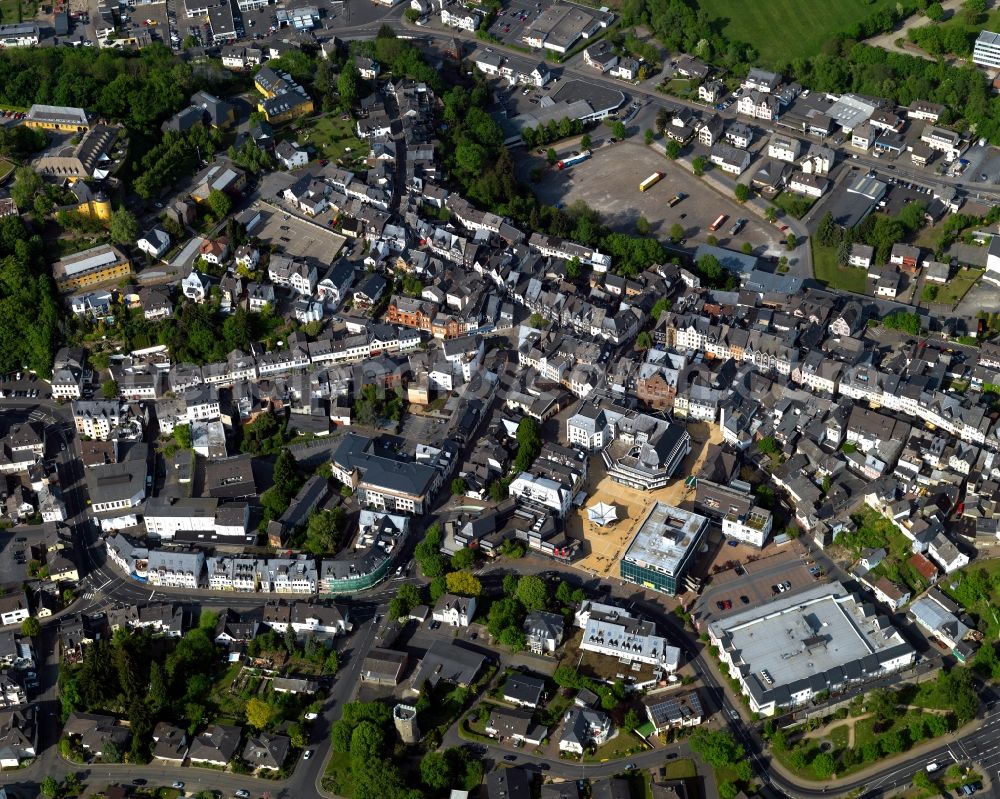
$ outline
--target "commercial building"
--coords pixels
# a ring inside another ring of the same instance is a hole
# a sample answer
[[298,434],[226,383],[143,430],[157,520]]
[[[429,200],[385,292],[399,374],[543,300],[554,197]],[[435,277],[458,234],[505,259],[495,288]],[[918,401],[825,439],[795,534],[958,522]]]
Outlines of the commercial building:
[[1000,69],[1000,34],[984,30],[979,34],[974,45],[973,56],[973,61],[976,65],[993,69]]
[[54,263],[52,267],[53,278],[59,291],[70,291],[105,282],[116,281],[131,274],[132,270],[131,264],[127,257],[115,247],[109,244],[103,244],[69,256]]
[[588,451],[601,451],[609,476],[617,482],[643,490],[651,490],[666,485],[691,450],[691,437],[683,426],[663,418],[640,413],[625,408],[604,397],[582,402],[575,414],[567,420],[567,439],[572,445]]
[[911,666],[915,660],[915,651],[885,617],[877,615],[873,606],[857,601],[838,581],[783,595],[760,607],[752,607],[708,623],[710,643],[718,648],[720,658],[740,685],[752,711],[767,716],[805,704],[823,692],[837,693],[854,685],[870,681]]
[[18,23],[7,25],[0,25],[0,48],[17,47],[30,47],[38,44],[40,40],[39,27],[33,23]]
[[614,21],[615,16],[611,12],[585,8],[580,6],[557,3],[544,9],[526,29],[523,39],[530,47],[547,49],[559,53],[564,53],[571,49],[581,38],[588,39],[596,35]]
[[378,508],[420,514],[425,513],[443,478],[441,470],[432,465],[400,458],[377,440],[351,433],[344,437],[332,456],[333,476],[352,488],[361,503]]
[[695,500],[695,509],[720,523],[724,534],[728,537],[762,548],[771,533],[773,518],[769,511],[756,505],[753,495],[748,491],[742,491],[732,485],[722,485],[706,480],[699,480]]
[[188,540],[199,539],[207,537],[212,540],[230,538],[240,539],[245,535],[249,521],[249,505],[244,502],[234,502],[223,504],[216,498],[198,497],[189,498],[155,497],[146,502],[144,518],[147,534],[166,540],[182,537]]
[[145,479],[147,468],[145,461],[128,460],[120,463],[93,466],[85,471],[91,505],[91,510],[95,513],[103,513],[134,508],[142,502],[145,496]]
[[651,508],[634,535],[619,564],[621,579],[672,595],[685,591],[684,581],[686,573],[698,551],[709,527],[709,520],[704,516],[656,501]]

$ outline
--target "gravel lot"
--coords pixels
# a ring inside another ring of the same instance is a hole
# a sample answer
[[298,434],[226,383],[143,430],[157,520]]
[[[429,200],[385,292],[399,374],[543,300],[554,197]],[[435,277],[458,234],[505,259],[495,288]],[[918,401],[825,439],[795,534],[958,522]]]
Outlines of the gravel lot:
[[[686,237],[691,244],[703,243],[709,233],[707,228],[721,212],[730,218],[715,235],[720,245],[738,249],[748,240],[759,255],[769,244],[773,251],[781,246],[775,228],[754,217],[733,201],[723,197],[686,171],[638,142],[626,141],[594,150],[593,158],[561,172],[547,167],[542,179],[532,187],[540,199],[547,203],[568,205],[580,199],[600,211],[608,225],[632,233],[636,222],[642,215],[649,221],[652,235],[665,240],[673,223],[684,225]],[[655,171],[666,172],[666,177],[645,193],[638,192],[639,183]],[[534,152],[520,163],[526,175],[534,167],[544,165],[544,159]],[[736,236],[730,237],[728,231],[735,218],[746,217],[748,222]],[[668,202],[678,191],[690,195],[671,209]],[[559,155],[568,155],[572,150],[566,150]]]

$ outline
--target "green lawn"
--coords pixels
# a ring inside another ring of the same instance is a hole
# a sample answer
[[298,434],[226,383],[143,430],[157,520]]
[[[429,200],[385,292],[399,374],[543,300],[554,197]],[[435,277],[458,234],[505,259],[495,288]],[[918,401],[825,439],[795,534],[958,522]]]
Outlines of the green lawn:
[[603,762],[609,760],[626,757],[635,752],[647,750],[646,744],[633,733],[625,730],[620,730],[617,736],[602,746],[597,748],[593,755],[584,755],[583,762]]
[[308,120],[292,134],[300,145],[311,146],[319,158],[336,161],[346,156],[351,160],[357,157],[362,157],[367,154],[368,148],[355,136],[352,119],[344,120],[335,113],[321,117]]
[[782,191],[773,201],[774,205],[785,212],[788,215],[800,220],[815,203],[814,199],[793,193],[789,191]]
[[773,64],[812,56],[819,52],[835,33],[842,32],[879,11],[894,5],[894,0],[840,0],[834,3],[817,3],[812,0],[771,0],[765,3],[740,0],[702,0],[697,4],[710,20],[719,19],[723,21],[722,33],[724,37],[751,44],[760,54],[763,64]]
[[353,780],[350,765],[350,754],[332,751],[327,767],[322,779],[322,786],[326,790],[342,797],[349,797],[353,795]]
[[[32,0],[0,0],[0,24],[12,24],[22,21],[27,21],[33,19],[37,13],[38,9],[37,3]],[[19,17],[19,4],[20,6],[20,20]]]
[[15,165],[11,162],[5,159],[0,159],[0,184],[2,184],[7,177],[15,170]]
[[841,749],[846,748],[849,738],[849,729],[848,725],[844,724],[835,727],[830,730],[828,736],[832,743],[835,749]]
[[955,306],[979,279],[985,270],[962,267],[947,283],[939,287],[935,302],[949,306]]
[[664,765],[666,779],[691,779],[697,777],[697,769],[693,760],[689,759],[681,759],[668,762]]
[[837,249],[820,245],[813,239],[811,240],[813,259],[813,265],[815,277],[830,287],[862,294],[866,294],[867,282],[867,275],[864,269],[852,267],[841,267],[837,262]]

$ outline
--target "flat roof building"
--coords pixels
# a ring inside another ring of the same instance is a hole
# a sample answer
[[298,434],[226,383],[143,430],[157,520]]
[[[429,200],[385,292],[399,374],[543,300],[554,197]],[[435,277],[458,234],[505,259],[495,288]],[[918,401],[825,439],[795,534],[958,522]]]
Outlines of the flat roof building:
[[620,576],[624,580],[672,595],[685,591],[683,579],[708,530],[710,520],[698,514],[659,502],[655,502],[634,535],[620,562]]
[[765,716],[805,704],[822,692],[843,690],[851,685],[871,681],[914,664],[916,652],[885,616],[878,615],[873,605],[859,601],[838,581],[782,595],[761,606],[751,608],[711,622],[708,626],[710,642],[718,648],[721,660],[740,684],[752,710]]
[[1000,68],[1000,34],[984,30],[980,32],[974,45],[973,56],[973,61],[976,65],[996,69]]
[[30,47],[38,44],[40,40],[40,34],[38,26],[34,23],[25,22],[7,25],[0,25],[0,49],[10,47]]

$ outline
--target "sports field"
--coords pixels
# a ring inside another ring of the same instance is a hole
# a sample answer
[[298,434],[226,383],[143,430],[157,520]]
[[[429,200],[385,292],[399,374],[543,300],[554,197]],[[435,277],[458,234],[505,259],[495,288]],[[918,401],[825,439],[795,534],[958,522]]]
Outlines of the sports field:
[[856,23],[895,3],[895,0],[837,0],[823,3],[812,0],[769,0],[765,2],[748,2],[744,0],[699,0],[697,4],[711,19],[724,19],[723,35],[750,44],[760,53],[762,62],[768,64],[816,55],[833,34],[846,31]]

